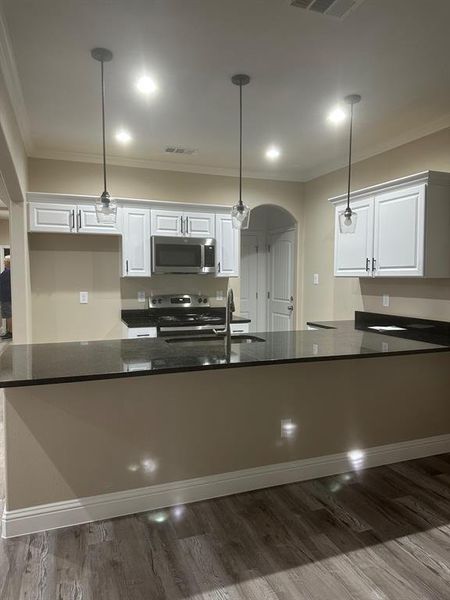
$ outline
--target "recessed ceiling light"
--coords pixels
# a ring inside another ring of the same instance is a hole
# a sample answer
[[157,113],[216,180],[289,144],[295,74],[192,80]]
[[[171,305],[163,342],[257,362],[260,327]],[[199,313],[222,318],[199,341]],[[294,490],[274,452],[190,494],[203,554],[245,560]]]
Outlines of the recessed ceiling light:
[[336,107],[329,113],[328,118],[329,121],[335,124],[339,124],[343,122],[346,118],[347,114],[346,113],[342,107],[338,106],[339,107]]
[[271,145],[266,151],[265,155],[268,160],[276,160],[280,157],[281,153],[280,149],[278,147],[272,146]]
[[117,131],[115,135],[115,139],[120,143],[124,144],[128,144],[132,139],[132,138],[131,134],[127,131],[123,129]]
[[147,95],[151,95],[155,93],[158,89],[156,82],[150,77],[145,75],[139,78],[136,83],[136,88],[143,94]]

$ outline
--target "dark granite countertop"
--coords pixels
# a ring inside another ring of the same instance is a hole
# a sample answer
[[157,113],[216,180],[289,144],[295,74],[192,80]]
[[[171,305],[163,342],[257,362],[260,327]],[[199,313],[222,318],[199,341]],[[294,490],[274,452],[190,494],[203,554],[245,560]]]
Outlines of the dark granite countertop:
[[195,342],[168,343],[167,338],[141,339],[21,345],[11,345],[0,357],[0,387],[11,387],[161,374],[200,370],[256,366],[311,361],[374,357],[450,351],[450,342],[446,345],[436,344],[356,329],[353,321],[317,323],[323,327],[315,331],[263,332],[254,334],[264,339],[263,342],[232,344],[228,355],[223,340]]

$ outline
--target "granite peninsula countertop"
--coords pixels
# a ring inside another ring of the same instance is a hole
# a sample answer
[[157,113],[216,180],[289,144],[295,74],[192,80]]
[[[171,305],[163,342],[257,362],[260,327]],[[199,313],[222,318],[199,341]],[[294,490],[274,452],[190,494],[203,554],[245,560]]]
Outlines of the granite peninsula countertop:
[[287,332],[263,332],[252,334],[264,338],[262,342],[232,344],[229,354],[222,339],[198,342],[167,343],[168,338],[134,339],[20,345],[10,345],[0,357],[0,387],[11,387],[153,375],[200,370],[246,367],[288,363],[376,357],[450,351],[450,338],[440,344],[395,336],[392,331],[387,335],[369,330],[356,329],[354,321],[315,322],[319,329]]

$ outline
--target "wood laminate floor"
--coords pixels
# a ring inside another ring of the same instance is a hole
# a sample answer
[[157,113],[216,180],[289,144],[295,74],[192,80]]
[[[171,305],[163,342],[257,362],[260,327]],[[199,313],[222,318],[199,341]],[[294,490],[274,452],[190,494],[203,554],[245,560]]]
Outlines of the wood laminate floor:
[[0,541],[0,596],[2,600],[178,600],[182,599],[241,600],[450,600],[450,454],[435,457],[217,499],[194,504],[8,540]]

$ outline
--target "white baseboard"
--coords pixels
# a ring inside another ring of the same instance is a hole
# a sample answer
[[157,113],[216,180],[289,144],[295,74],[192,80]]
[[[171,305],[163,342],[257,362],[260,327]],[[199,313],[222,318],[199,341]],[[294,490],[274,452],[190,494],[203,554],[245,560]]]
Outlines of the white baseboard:
[[[243,492],[347,472],[355,468],[347,453],[329,455],[248,469],[123,491],[13,510],[5,510],[2,517],[2,537],[7,538],[131,514]],[[358,461],[358,468],[373,467],[443,453],[450,451],[450,434],[374,447],[363,450],[363,459]]]

